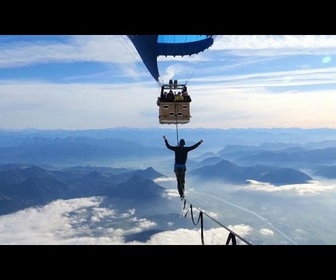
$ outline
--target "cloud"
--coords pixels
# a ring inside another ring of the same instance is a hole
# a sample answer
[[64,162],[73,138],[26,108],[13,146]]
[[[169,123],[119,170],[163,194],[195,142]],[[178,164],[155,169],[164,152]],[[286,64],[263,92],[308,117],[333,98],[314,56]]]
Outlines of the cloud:
[[274,232],[272,230],[263,228],[264,229],[260,229],[260,233],[263,235],[274,235]]
[[[0,216],[0,244],[3,245],[201,245],[201,236],[200,229],[195,229],[191,230],[182,228],[174,230],[161,232],[153,235],[147,242],[142,242],[134,241],[126,242],[124,237],[130,234],[139,233],[153,228],[157,225],[148,219],[136,217],[135,209],[131,209],[124,213],[120,213],[113,209],[104,208],[99,205],[103,202],[103,197],[91,197],[87,198],[82,198],[66,200],[57,200],[42,207],[33,208],[29,208],[12,214]],[[205,244],[217,245],[222,245],[226,240],[228,233],[225,229],[221,228],[204,230]],[[246,235],[249,230],[247,226],[236,226],[236,230],[241,230]]]
[[[308,54],[335,54],[336,40],[336,36],[320,35],[295,35],[297,36],[289,35],[245,35],[241,36],[231,35],[222,35],[217,38],[215,44],[211,47],[216,50],[229,50],[235,53],[235,55],[245,55],[249,56],[254,55],[264,56],[281,55]],[[250,52],[246,52],[246,50],[250,50]]]
[[42,63],[42,64],[54,62],[70,63],[73,62],[84,62],[82,61],[109,63],[113,62],[118,63],[126,63],[134,59],[124,47],[127,43],[124,37],[117,35],[106,35],[102,36],[94,35],[67,35],[67,36],[57,36],[58,41],[50,40],[50,37],[38,36],[33,36],[34,40],[27,40],[27,36],[16,36],[17,40],[14,42],[0,45],[0,68],[11,67],[20,67]]
[[239,190],[248,191],[268,192],[271,193],[289,193],[294,194],[311,196],[318,195],[322,193],[331,191],[336,189],[336,185],[334,183],[326,181],[320,181],[314,180],[309,183],[303,184],[294,184],[278,186],[275,186],[268,183],[259,182],[254,180],[249,180],[249,184],[243,187],[238,188]]
[[[125,35],[67,35],[65,36],[54,36],[57,41],[49,36],[31,36],[31,40],[26,36],[15,36],[16,40],[8,43],[0,45],[0,67],[15,67],[40,63],[57,62],[69,62],[82,61],[112,63],[127,63],[139,61],[139,56],[132,44]],[[315,35],[301,35],[297,36],[275,35],[245,35],[241,36],[231,35],[218,35],[214,44],[208,51],[230,51],[236,55],[251,56],[251,52],[259,56],[284,55],[305,54],[324,54],[329,56],[335,54],[336,40],[335,36]],[[190,59],[197,59],[196,55]],[[184,56],[182,59],[187,60]]]
[[[189,229],[178,229],[174,231],[166,231],[153,235],[147,243],[146,241],[146,245],[163,245],[161,244],[170,245],[202,245],[201,233],[201,229],[187,230]],[[212,228],[204,231],[203,236],[204,245],[225,245],[226,241],[228,237],[228,231],[223,228]],[[246,245],[246,244],[237,239],[237,245]],[[134,242],[129,243],[131,244],[140,245],[144,245],[144,243]],[[249,228],[243,225],[244,229]]]
[[[134,47],[125,35],[69,35],[65,36],[13,36],[11,40],[1,35],[0,54],[0,127],[17,129],[28,128],[51,129],[101,129],[115,127],[158,127],[158,108],[155,103],[160,89],[148,73]],[[336,127],[334,116],[336,68],[332,59],[336,49],[336,36],[312,35],[287,36],[283,35],[220,35],[210,49],[202,55],[202,64],[186,57],[169,62],[170,58],[162,59],[163,78],[179,77],[188,72],[189,91],[192,98],[190,128],[234,128],[253,127],[257,128],[274,127],[300,127],[304,128],[327,127]]]

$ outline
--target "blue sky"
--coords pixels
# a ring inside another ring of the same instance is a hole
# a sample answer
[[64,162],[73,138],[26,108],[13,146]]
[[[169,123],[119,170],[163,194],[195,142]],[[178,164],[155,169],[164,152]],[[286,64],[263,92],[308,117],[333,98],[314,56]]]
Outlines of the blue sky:
[[[22,129],[27,128],[50,129],[98,129],[122,127],[143,128],[166,126],[159,124],[156,100],[160,90],[159,86],[146,69],[130,41],[125,35],[42,35],[0,35],[0,129]],[[163,58],[159,60],[162,80],[177,79],[182,82],[188,82],[189,92],[192,98],[191,109],[191,121],[182,127],[195,128],[260,128],[283,127],[319,128],[323,127],[336,128],[335,112],[336,102],[336,36],[332,35],[219,35],[210,49],[197,56],[180,58]]]

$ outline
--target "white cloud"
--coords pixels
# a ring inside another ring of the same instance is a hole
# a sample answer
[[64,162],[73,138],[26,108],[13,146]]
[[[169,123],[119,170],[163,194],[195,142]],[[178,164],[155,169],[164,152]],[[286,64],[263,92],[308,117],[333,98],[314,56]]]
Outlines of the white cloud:
[[0,68],[9,67],[19,67],[41,63],[60,62],[68,63],[77,61],[81,62],[85,61],[92,62],[101,62],[108,63],[113,62],[122,63],[126,63],[134,60],[130,54],[130,50],[126,49],[127,44],[129,44],[125,38],[120,35],[106,35],[102,36],[94,35],[79,35],[73,36],[69,35],[67,36],[61,36],[65,39],[61,42],[56,44],[55,40],[51,42],[41,37],[34,42],[18,41],[14,43],[6,45],[0,45]]
[[272,230],[263,228],[264,229],[260,229],[260,233],[263,235],[274,235],[274,232]]
[[[336,36],[322,35],[245,35],[241,36],[231,35],[222,35],[216,38],[215,44],[212,47],[212,49],[219,50],[229,50],[235,52],[236,55],[251,55],[270,56],[276,54],[276,55],[313,54],[335,54],[336,40]],[[250,52],[246,52],[246,50],[250,50]]]
[[[156,99],[159,94],[159,88],[145,68],[131,43],[125,35],[89,35],[71,36],[58,36],[61,40],[52,40],[38,36],[41,39],[4,44],[0,44],[0,128],[76,129],[122,127],[159,127]],[[208,52],[204,52],[206,59],[200,63],[194,64],[194,57],[190,62],[193,66],[188,69],[187,64],[180,61],[167,65],[163,74],[167,79],[179,72],[183,73],[198,65],[189,84],[189,91],[192,97],[190,128],[202,127],[206,128],[279,127],[300,127],[304,128],[327,127],[335,128],[336,124],[334,120],[336,68],[332,58],[335,53],[336,36],[312,35],[293,36],[255,35],[233,36],[220,35]],[[61,79],[50,80],[49,71],[34,75],[35,67],[28,76],[15,76],[14,72],[7,76],[7,70],[48,65],[48,63],[60,63],[60,69],[74,69]],[[75,62],[86,62],[85,72],[79,71]],[[303,55],[312,55],[309,59],[296,59]],[[90,69],[93,62],[100,67]]]
[[[124,237],[130,234],[138,233],[155,227],[155,223],[143,218],[137,218],[134,208],[125,213],[119,213],[115,210],[100,207],[103,198],[99,197],[91,197],[85,198],[66,200],[58,200],[42,207],[33,208],[29,208],[12,214],[0,216],[0,244],[5,245],[201,245],[201,236],[200,229],[189,230],[183,228],[170,231],[166,231],[152,235],[148,241],[144,242],[140,242],[134,241],[126,242]],[[204,230],[205,241],[205,245],[220,245],[225,243],[228,233],[225,229],[221,228]],[[232,227],[244,234],[249,232],[249,227],[243,225]]]
[[238,190],[253,191],[260,191],[274,193],[291,193],[301,195],[306,195],[311,196],[318,195],[322,193],[331,191],[336,189],[336,185],[334,183],[326,181],[319,181],[315,180],[308,183],[302,184],[292,184],[279,186],[275,186],[271,184],[267,183],[260,182],[253,180],[249,180],[249,184],[243,187],[239,187]]

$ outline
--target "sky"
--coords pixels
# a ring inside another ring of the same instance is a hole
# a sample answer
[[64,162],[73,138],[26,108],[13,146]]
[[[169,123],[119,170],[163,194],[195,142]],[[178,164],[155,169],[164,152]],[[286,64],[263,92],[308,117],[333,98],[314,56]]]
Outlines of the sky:
[[[159,124],[158,117],[159,107],[155,104],[161,88],[148,72],[133,45],[125,35],[0,35],[0,129],[23,129],[27,128],[81,130],[125,127],[136,128],[170,127]],[[159,58],[160,80],[167,83],[169,79],[176,79],[187,84],[192,101],[191,105],[191,121],[182,127],[195,128],[288,128],[292,127],[309,128],[336,128],[335,112],[336,100],[336,36],[332,35],[218,35],[210,48],[197,56],[178,58]]]

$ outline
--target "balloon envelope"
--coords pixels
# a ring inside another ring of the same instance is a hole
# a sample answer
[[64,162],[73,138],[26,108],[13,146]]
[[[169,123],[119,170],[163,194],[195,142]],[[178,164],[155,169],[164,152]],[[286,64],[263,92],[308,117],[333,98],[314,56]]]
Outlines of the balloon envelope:
[[127,35],[135,47],[143,62],[149,72],[156,81],[159,81],[160,74],[159,71],[157,58],[160,56],[188,56],[195,55],[199,53],[204,51],[213,45],[215,35]]

